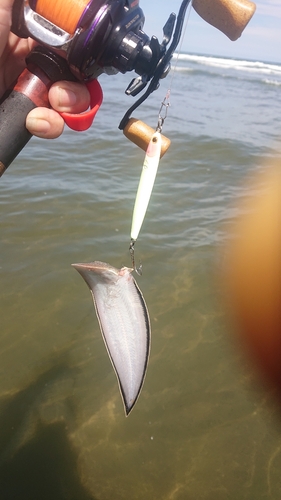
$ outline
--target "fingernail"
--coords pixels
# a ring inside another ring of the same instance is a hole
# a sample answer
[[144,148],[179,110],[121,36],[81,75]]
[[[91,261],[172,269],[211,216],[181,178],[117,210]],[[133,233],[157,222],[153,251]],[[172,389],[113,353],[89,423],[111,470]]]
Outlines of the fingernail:
[[32,135],[40,135],[44,136],[45,135],[49,132],[50,128],[50,123],[47,121],[43,119],[27,116],[26,123],[26,127]]
[[76,94],[72,91],[71,90],[60,87],[59,88],[59,97],[58,95],[59,105],[60,107],[64,107],[73,106],[77,101]]

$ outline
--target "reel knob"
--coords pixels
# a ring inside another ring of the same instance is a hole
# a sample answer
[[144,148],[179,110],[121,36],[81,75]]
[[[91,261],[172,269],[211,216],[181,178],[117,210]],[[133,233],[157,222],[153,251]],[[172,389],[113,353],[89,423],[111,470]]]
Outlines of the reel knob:
[[[142,150],[146,151],[151,138],[155,132],[153,128],[146,124],[142,121],[134,118],[130,118],[123,130],[124,135],[132,142],[142,149]],[[170,139],[169,139],[161,134],[162,144],[160,157],[161,159],[168,149],[171,143]]]

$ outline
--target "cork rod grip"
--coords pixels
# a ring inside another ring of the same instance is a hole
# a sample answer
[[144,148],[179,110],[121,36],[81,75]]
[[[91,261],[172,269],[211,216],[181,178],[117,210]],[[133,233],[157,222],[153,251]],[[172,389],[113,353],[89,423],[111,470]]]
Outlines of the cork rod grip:
[[238,39],[254,14],[256,7],[255,3],[248,0],[193,0],[193,7],[200,17],[210,24],[218,29],[226,35],[230,40],[234,41]]
[[[134,118],[130,118],[128,122],[123,131],[124,135],[132,142],[145,151],[147,148],[152,136],[155,133],[155,129],[154,129],[143,122]],[[162,144],[160,158],[165,154],[169,147],[171,142],[167,137],[161,135]]]

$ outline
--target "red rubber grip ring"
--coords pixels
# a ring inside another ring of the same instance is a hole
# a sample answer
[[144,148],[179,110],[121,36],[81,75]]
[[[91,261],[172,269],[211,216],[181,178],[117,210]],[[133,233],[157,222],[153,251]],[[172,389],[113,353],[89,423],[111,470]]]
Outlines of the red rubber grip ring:
[[88,129],[92,124],[96,114],[101,106],[103,98],[103,92],[98,80],[94,79],[86,84],[90,94],[90,110],[80,114],[60,113],[68,127],[76,131],[84,131]]

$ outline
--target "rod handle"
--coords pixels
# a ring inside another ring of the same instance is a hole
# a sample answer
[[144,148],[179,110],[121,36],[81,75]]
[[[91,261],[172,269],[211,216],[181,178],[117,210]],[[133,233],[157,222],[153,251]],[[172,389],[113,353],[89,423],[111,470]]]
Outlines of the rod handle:
[[48,96],[48,90],[51,84],[50,80],[44,72],[40,69],[31,64],[30,67],[24,69],[18,78],[13,88],[8,90],[4,95],[0,102],[0,177],[28,142],[32,136],[25,126],[27,114],[37,106],[49,107]]
[[193,0],[193,7],[200,17],[210,24],[218,29],[227,36],[230,40],[234,41],[239,38],[252,17],[256,9],[256,4],[248,0]]
[[[151,138],[155,132],[155,130],[140,120],[134,118],[130,118],[127,123],[123,130],[124,135],[131,141],[137,145],[137,146],[146,151]],[[165,154],[169,147],[171,143],[170,139],[162,135],[161,136],[162,144],[160,158]]]
[[0,176],[3,174],[10,164],[28,142],[31,136],[25,125],[27,114],[36,107],[50,107],[48,96],[48,92],[53,82],[61,80],[75,80],[65,60],[61,57],[48,51],[43,47],[37,46],[31,51],[26,60],[27,66],[19,76],[12,89],[7,91],[0,101]]
[[4,99],[0,105],[0,114],[1,118],[0,125],[0,176],[2,176],[5,171],[12,162],[27,143],[32,136],[25,126],[26,116],[36,105],[27,97],[19,92],[13,90],[6,94]]

